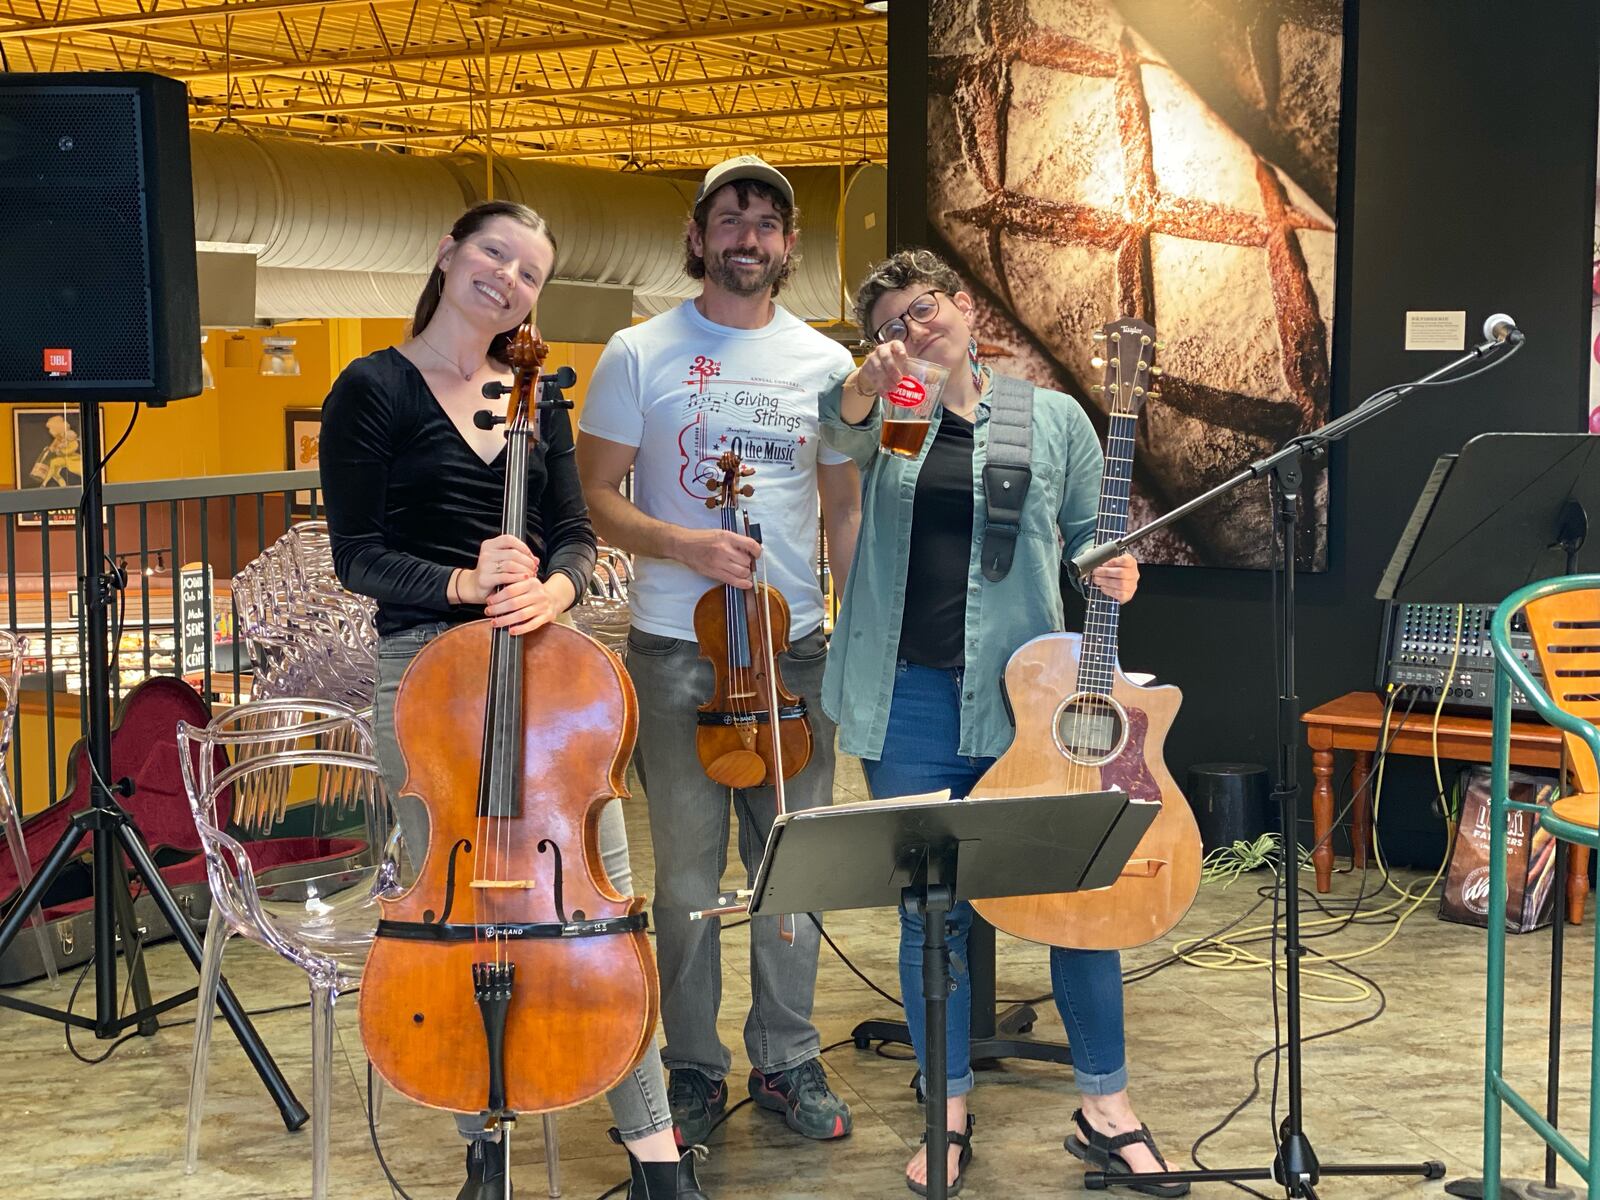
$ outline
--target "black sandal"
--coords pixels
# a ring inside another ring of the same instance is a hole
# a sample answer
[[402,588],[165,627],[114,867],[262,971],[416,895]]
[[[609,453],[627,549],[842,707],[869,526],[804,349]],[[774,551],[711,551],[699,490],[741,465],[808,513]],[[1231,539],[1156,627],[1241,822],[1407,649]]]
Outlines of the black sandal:
[[[973,1157],[971,1141],[975,1120],[970,1113],[967,1118],[965,1133],[946,1131],[947,1142],[960,1148],[957,1171],[955,1177],[947,1181],[947,1196],[958,1195],[964,1184],[964,1174]],[[906,1176],[907,1187],[916,1195],[926,1197],[928,1193],[927,1185],[918,1183]],[[925,1131],[920,1142],[925,1145],[927,1139]]]
[[[1092,1127],[1080,1109],[1073,1112],[1073,1120],[1082,1135],[1069,1134],[1064,1141],[1064,1148],[1076,1157],[1108,1174],[1135,1175],[1119,1151],[1130,1144],[1142,1143],[1149,1149],[1164,1170],[1171,1170],[1157,1147],[1147,1126],[1141,1125],[1138,1130],[1109,1138]],[[1156,1197],[1181,1197],[1191,1192],[1188,1182],[1174,1183],[1128,1183],[1129,1190]]]

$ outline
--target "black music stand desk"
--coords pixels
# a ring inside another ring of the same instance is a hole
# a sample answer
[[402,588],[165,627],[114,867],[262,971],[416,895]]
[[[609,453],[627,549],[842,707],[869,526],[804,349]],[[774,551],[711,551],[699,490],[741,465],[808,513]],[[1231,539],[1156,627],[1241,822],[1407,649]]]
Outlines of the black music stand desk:
[[1377,599],[1432,603],[1497,600],[1533,581],[1577,572],[1589,512],[1600,512],[1600,437],[1582,433],[1488,433],[1469,439],[1458,455],[1442,455],[1435,464],[1379,583]]
[[751,916],[862,908],[910,907],[924,916],[923,996],[927,1023],[927,1056],[924,1082],[930,1200],[947,1200],[945,1009],[950,987],[944,921],[955,901],[1069,892],[1113,885],[1160,809],[1159,802],[1134,800],[1116,791],[1075,795],[973,800],[917,799],[872,801],[788,813],[777,817],[752,889]]

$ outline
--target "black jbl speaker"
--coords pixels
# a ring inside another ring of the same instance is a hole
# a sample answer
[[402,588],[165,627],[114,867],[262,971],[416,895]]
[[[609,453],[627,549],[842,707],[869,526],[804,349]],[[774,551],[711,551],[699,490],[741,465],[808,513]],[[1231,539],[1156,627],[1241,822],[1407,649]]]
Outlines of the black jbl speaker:
[[199,394],[202,384],[192,190],[185,90],[179,81],[148,73],[63,73],[59,74],[0,74],[0,277],[7,291],[6,313],[0,320],[0,401],[143,401],[155,403]]

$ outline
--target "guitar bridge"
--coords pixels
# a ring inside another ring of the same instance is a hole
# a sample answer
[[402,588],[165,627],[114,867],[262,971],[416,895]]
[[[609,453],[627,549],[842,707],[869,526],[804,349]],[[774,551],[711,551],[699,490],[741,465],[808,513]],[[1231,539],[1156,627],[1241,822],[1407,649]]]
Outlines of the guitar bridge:
[[1134,858],[1129,860],[1120,873],[1121,877],[1148,878],[1155,878],[1163,868],[1169,865],[1166,860]]

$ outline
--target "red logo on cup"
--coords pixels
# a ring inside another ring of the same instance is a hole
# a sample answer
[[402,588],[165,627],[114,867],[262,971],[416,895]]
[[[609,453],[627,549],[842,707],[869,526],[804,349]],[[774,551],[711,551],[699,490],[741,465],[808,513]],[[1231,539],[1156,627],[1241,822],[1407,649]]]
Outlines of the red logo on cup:
[[72,350],[67,348],[45,348],[43,352],[43,368],[46,373],[55,375],[70,374],[72,370]]
[[902,377],[889,392],[887,397],[896,407],[913,408],[922,404],[926,399],[926,388],[922,382],[910,375]]

